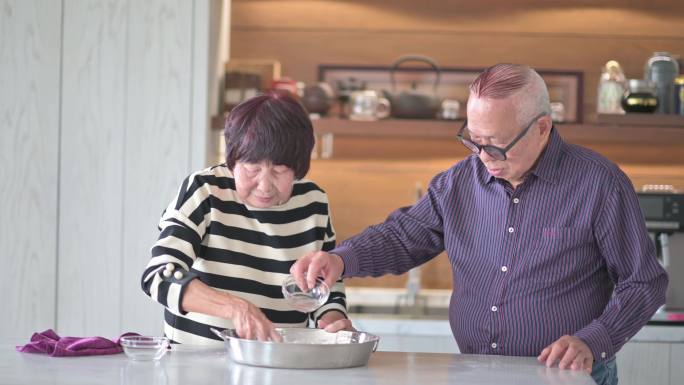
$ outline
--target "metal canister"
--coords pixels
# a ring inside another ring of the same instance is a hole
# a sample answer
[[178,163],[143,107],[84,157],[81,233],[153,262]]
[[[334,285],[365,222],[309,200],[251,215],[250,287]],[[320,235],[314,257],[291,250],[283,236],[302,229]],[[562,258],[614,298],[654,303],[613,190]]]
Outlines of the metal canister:
[[675,100],[674,108],[674,112],[679,115],[684,116],[684,75],[679,76],[675,79],[674,96],[674,102]]
[[657,113],[671,114],[676,112],[674,106],[674,81],[679,73],[679,67],[677,62],[668,52],[655,52],[652,57],[648,59],[645,68],[645,79],[653,81],[656,83],[658,101]]

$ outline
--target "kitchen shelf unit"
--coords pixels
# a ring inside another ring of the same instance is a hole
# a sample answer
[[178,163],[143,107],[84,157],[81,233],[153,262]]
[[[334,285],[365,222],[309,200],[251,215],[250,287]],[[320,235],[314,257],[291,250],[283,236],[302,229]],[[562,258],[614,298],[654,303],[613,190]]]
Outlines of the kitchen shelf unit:
[[[332,117],[312,120],[317,140],[317,148],[314,154],[318,159],[336,158],[359,159],[411,159],[463,157],[469,153],[458,144],[456,136],[464,120],[432,120],[386,119],[375,121],[357,121]],[[643,114],[627,114],[623,115],[598,115],[595,122],[583,123],[557,123],[556,127],[565,141],[591,148],[617,163],[637,164],[684,165],[684,116]],[[223,128],[224,117],[218,116],[212,119],[215,134]]]
[[[576,140],[604,142],[627,143],[633,142],[654,144],[661,143],[680,143],[684,146],[684,117],[674,116],[666,116],[668,124],[664,124],[662,119],[654,120],[647,120],[641,117],[636,121],[627,116],[619,115],[612,120],[600,116],[598,123],[572,124],[556,123],[557,127],[564,138],[570,141]],[[386,119],[375,121],[358,121],[336,118],[321,118],[313,121],[316,134],[323,134],[330,133],[335,135],[396,138],[451,139],[456,140],[457,132],[463,124],[463,120],[448,121],[437,120]]]
[[[334,148],[320,148],[320,153],[335,157],[352,158],[356,157],[385,158],[409,158],[465,156],[469,153],[463,150],[457,140],[457,134],[464,121],[386,119],[375,121],[355,121],[337,118],[321,118],[313,121],[315,132],[321,143],[321,147],[330,146],[334,139]],[[559,123],[555,125],[565,141],[592,148],[618,163],[645,164],[684,164],[684,117],[674,116],[664,116],[660,117],[651,115],[649,121],[641,117],[619,116],[614,118],[600,117],[598,123],[570,124]],[[368,150],[360,149],[366,145]]]

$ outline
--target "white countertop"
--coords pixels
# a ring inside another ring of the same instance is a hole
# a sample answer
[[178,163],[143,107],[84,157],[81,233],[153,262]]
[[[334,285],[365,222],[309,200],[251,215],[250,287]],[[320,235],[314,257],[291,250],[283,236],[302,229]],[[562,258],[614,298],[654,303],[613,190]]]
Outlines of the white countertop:
[[376,385],[427,384],[436,385],[479,384],[483,385],[518,384],[530,385],[539,384],[589,385],[595,383],[585,371],[562,371],[556,368],[546,368],[533,358],[477,355],[380,352],[373,353],[368,366],[355,368],[326,370],[300,370],[251,367],[233,363],[222,350],[170,351],[159,363],[130,361],[122,354],[106,356],[55,358],[40,355],[15,352],[13,345],[0,345],[0,384],[86,384],[90,385],[107,384],[127,385],[132,384],[170,385],[175,384],[207,384],[304,385],[308,384],[325,385],[347,384],[362,385],[371,384]]

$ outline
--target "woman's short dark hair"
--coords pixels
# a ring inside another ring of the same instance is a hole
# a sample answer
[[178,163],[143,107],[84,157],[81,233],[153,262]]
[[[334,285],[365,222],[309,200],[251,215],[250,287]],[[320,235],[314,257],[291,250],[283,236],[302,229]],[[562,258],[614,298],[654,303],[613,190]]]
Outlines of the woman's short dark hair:
[[296,179],[301,179],[306,175],[310,167],[311,154],[314,146],[314,138],[312,124],[303,106],[295,99],[287,93],[275,92],[270,92],[248,99],[232,109],[227,119],[224,132],[226,151],[226,165],[232,171],[237,161],[256,163],[266,160],[278,165],[285,165],[293,170]]

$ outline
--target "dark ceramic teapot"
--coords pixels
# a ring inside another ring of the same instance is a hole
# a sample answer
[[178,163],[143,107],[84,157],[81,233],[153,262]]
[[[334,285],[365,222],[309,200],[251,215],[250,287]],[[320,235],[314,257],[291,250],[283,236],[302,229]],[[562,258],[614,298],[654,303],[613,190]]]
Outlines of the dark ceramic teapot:
[[[391,93],[383,89],[385,97],[390,101],[391,109],[391,115],[396,118],[417,119],[434,119],[441,106],[441,101],[437,94],[437,90],[440,80],[440,70],[435,61],[428,57],[420,55],[407,55],[399,58],[393,63],[390,69]],[[416,84],[412,83],[412,89],[398,93],[396,91],[395,72],[400,65],[409,61],[414,61],[423,62],[429,64],[435,73],[435,80],[433,84],[433,89],[431,93],[422,92],[416,89]]]
[[331,107],[334,95],[332,89],[329,84],[322,82],[317,84],[306,87],[301,98],[301,102],[309,113],[316,113],[324,116]]

